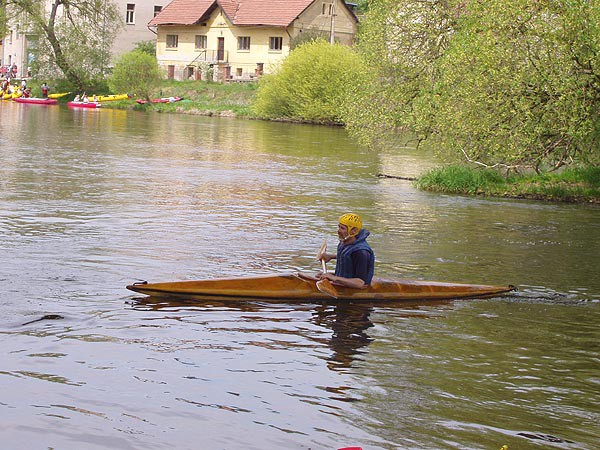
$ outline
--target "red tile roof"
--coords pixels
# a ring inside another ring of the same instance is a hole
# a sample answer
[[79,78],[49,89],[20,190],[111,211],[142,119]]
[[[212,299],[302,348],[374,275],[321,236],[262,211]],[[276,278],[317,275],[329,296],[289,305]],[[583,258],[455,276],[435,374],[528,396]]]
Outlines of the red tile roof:
[[165,25],[192,25],[198,23],[203,17],[208,15],[216,5],[216,0],[174,0],[149,22],[148,26]]
[[215,7],[220,6],[228,18],[234,25],[243,26],[255,26],[260,25],[280,27],[287,27],[308,7],[316,0],[173,0],[154,18],[150,21],[149,26],[164,25],[194,25],[210,14]]

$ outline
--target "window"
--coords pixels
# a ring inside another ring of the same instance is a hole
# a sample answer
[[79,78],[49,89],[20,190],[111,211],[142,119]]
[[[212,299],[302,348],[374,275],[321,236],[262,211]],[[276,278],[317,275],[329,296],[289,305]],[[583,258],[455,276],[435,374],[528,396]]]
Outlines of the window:
[[281,37],[270,37],[269,40],[269,50],[272,51],[281,51],[282,49],[283,38]]
[[207,47],[207,36],[205,35],[196,35],[195,38],[195,49],[206,49]]
[[241,68],[236,68],[236,76],[241,77],[243,74],[243,69]]
[[154,17],[158,15],[162,10],[162,6],[158,5],[155,5],[154,8]]
[[238,50],[241,50],[246,51],[250,50],[250,37],[248,36],[241,36],[243,37],[238,37]]
[[322,6],[322,15],[330,16],[334,14],[334,4],[330,3],[323,3]]
[[135,22],[135,4],[129,4],[128,2],[126,9],[126,18],[125,20],[126,24],[134,24]]
[[166,37],[166,45],[167,49],[176,49],[178,46],[178,35],[167,34]]

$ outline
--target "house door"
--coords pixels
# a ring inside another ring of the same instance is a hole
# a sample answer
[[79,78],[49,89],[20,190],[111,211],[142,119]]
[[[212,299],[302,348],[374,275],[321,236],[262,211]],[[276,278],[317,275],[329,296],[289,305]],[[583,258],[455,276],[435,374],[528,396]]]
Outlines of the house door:
[[217,58],[218,61],[223,61],[224,59],[224,51],[225,47],[224,42],[224,37],[218,37],[218,41]]
[[174,79],[175,67],[174,65],[168,65],[168,79]]

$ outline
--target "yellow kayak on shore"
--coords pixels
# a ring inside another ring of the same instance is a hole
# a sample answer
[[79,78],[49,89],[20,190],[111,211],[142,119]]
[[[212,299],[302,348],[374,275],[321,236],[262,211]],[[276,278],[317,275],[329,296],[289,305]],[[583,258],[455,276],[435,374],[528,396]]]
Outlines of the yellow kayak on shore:
[[53,99],[57,99],[65,96],[71,93],[72,92],[66,92],[62,93],[58,93],[50,94],[49,93],[48,98]]
[[243,299],[270,301],[280,301],[339,300],[377,303],[389,301],[398,301],[433,300],[488,297],[512,291],[516,288],[510,285],[498,286],[407,280],[373,279],[371,285],[363,289],[354,289],[333,284],[335,296],[321,291],[317,286],[317,278],[297,273],[280,274],[234,278],[208,279],[204,280],[157,283],[138,282],[127,286],[129,290],[157,298],[171,298],[183,300],[225,300],[239,301]]
[[[125,100],[129,98],[129,94],[113,94],[115,95],[111,95],[97,96],[97,101],[102,102],[110,101]],[[89,96],[90,99],[94,98],[92,97],[94,96]]]

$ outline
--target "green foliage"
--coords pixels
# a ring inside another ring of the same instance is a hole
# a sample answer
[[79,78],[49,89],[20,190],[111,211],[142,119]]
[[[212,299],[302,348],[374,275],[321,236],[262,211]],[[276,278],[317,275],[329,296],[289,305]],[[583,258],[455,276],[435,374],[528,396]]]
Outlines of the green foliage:
[[253,109],[260,118],[285,118],[293,120],[321,123],[341,123],[343,109],[350,100],[356,82],[366,76],[363,63],[356,53],[348,47],[336,44],[332,45],[322,39],[303,44],[292,51],[274,74],[263,77],[260,82],[256,100]]
[[441,168],[434,169],[421,177],[416,181],[416,185],[419,189],[428,190],[434,190],[449,193],[467,193],[472,194],[491,186],[495,186],[504,185],[506,181],[502,176],[495,171],[490,169],[481,169],[475,170],[464,166],[452,165]]
[[125,92],[148,99],[155,88],[161,77],[157,62],[156,57],[140,51],[131,51],[121,56],[116,62],[112,73],[108,80],[108,84],[112,92]]
[[146,41],[140,41],[136,42],[133,50],[135,51],[139,51],[143,53],[146,53],[152,56],[156,56],[156,44],[154,40],[150,40]]
[[541,199],[556,201],[600,203],[600,167],[573,167],[551,173],[537,174],[533,173],[525,174],[514,174],[505,179],[498,172],[488,169],[476,169],[455,165],[435,169],[421,176],[415,183],[418,188],[431,191],[458,194],[474,194],[503,197]]
[[487,165],[518,169],[528,167],[541,171],[554,169],[576,161],[594,165],[600,162],[600,22],[600,10],[596,0],[533,2],[526,0],[452,0],[444,2],[373,0],[361,28],[358,45],[376,76],[360,88],[356,107],[349,110],[346,121],[352,134],[371,144],[384,137],[393,139],[399,129],[411,129],[421,138],[432,138],[441,154],[449,158],[481,162]]
[[317,28],[305,30],[301,33],[297,34],[290,42],[290,50],[293,50],[303,44],[319,40],[323,40],[324,41],[329,39],[329,35],[328,33]]
[[76,90],[84,90],[103,77],[110,58],[110,49],[120,23],[120,13],[113,0],[51,0],[46,7],[41,7],[43,2],[28,0],[6,0],[5,17],[0,19],[8,21],[12,27],[20,27],[28,33],[38,37],[37,48],[35,52],[36,62],[31,64],[36,76],[40,78],[60,78],[63,74]]

